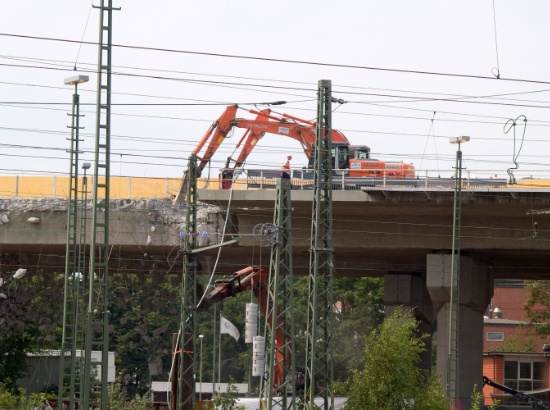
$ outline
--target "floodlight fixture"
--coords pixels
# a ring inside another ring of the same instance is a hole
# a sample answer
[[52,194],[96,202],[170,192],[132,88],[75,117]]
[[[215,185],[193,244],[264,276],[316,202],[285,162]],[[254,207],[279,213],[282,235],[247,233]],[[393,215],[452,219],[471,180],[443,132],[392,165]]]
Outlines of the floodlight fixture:
[[65,79],[64,82],[64,84],[69,85],[74,85],[87,82],[89,81],[89,76],[85,75],[77,75]]
[[459,144],[464,143],[470,141],[470,137],[468,136],[462,136],[460,137],[456,137],[450,138],[450,141],[448,141],[452,144]]
[[82,169],[87,170],[91,168],[91,163],[83,163],[82,168]]

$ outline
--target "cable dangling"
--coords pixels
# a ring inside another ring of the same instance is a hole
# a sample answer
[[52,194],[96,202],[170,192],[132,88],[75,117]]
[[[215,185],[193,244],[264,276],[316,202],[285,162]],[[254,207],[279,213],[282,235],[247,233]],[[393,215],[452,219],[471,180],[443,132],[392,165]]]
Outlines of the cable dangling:
[[496,60],[497,66],[492,69],[492,73],[495,78],[500,79],[500,67],[499,63],[498,44],[497,28],[496,19],[496,15],[495,4],[494,0],[493,1],[493,10],[494,30],[495,44],[496,56]]
[[[513,171],[519,169],[519,164],[518,166],[517,160],[521,151],[524,141],[526,131],[527,119],[525,115],[520,115],[514,120],[510,119],[505,123],[503,131],[506,135],[513,127],[514,132],[513,133],[514,146],[513,151],[513,162],[515,166],[507,169],[507,172],[509,176],[509,184],[516,184],[516,180]],[[516,132],[515,128],[517,121],[523,117],[524,124],[524,128],[521,143],[517,152],[516,151]]]

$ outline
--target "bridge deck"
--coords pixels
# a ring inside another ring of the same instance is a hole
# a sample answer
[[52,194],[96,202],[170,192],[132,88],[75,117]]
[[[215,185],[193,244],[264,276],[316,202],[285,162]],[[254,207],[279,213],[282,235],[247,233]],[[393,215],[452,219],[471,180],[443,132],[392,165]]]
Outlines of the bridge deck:
[[[426,253],[449,252],[452,240],[453,188],[440,186],[424,187],[362,187],[352,190],[333,191],[334,237],[337,275],[379,275],[389,271],[420,271],[425,269]],[[487,186],[474,188],[471,184],[463,189],[462,224],[462,251],[486,259],[493,265],[493,272],[497,278],[548,278],[550,274],[547,257],[550,246],[550,201],[550,189]],[[185,206],[174,206],[170,198],[170,185],[178,190],[177,180],[169,181],[163,179],[154,181],[156,199],[116,199],[111,204],[111,241],[114,251],[127,269],[135,268],[148,272],[161,272],[173,265],[177,272],[180,261],[174,259],[180,245]],[[8,223],[0,222],[0,253],[13,255],[2,258],[26,261],[62,270],[66,238],[66,201],[65,197],[52,198],[51,192],[43,197],[28,199],[11,196],[0,199],[0,221],[7,217]],[[230,212],[229,235],[241,236],[239,245],[222,250],[221,263],[222,273],[230,273],[246,265],[265,263],[269,260],[269,249],[255,239],[253,233],[257,224],[272,223],[276,191],[269,189],[238,189],[234,190],[200,189],[199,199],[210,206],[208,215],[201,219],[199,230],[208,234],[201,239],[203,244],[219,243],[226,209]],[[309,269],[312,189],[302,189],[292,190],[294,259],[296,273],[306,274]],[[147,195],[145,180],[134,178],[126,181],[126,197],[138,187]],[[217,255],[215,250],[201,253],[203,272],[208,273]],[[41,221],[38,225],[27,222],[29,217],[38,217]],[[63,186],[58,176],[56,187]],[[21,178],[19,189],[25,185]]]

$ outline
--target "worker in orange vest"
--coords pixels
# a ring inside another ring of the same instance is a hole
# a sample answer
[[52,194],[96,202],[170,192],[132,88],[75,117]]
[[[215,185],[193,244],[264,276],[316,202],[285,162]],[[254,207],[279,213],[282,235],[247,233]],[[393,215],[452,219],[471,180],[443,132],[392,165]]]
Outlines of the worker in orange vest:
[[290,154],[288,154],[286,159],[283,163],[281,169],[281,178],[288,179],[290,179],[290,172],[291,168],[290,161],[292,159],[292,155]]

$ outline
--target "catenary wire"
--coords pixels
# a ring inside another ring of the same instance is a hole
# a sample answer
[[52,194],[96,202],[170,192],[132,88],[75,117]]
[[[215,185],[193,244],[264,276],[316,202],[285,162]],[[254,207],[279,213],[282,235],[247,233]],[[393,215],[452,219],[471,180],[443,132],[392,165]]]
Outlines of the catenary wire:
[[[469,79],[498,80],[493,77],[466,74],[435,72],[420,70],[412,70],[396,68],[387,68],[357,65],[346,64],[326,63],[313,61],[286,59],[281,59],[241,55],[205,52],[182,50],[171,49],[156,47],[151,47],[117,44],[111,46],[122,48],[147,51],[163,52],[179,54],[197,55],[211,57],[220,57],[233,59],[263,61],[281,63],[307,65],[364,70],[400,73],[447,77],[465,78]],[[69,43],[81,43],[83,44],[97,46],[98,42],[81,42],[74,40],[40,36],[35,36],[7,33],[0,33],[0,36],[45,41],[51,41]],[[504,81],[550,85],[550,82],[530,79],[506,78],[500,77],[498,81]]]

